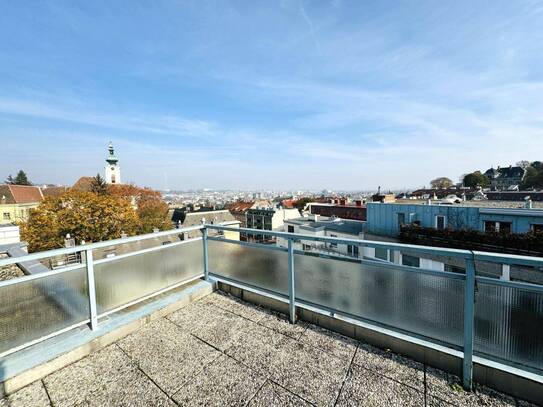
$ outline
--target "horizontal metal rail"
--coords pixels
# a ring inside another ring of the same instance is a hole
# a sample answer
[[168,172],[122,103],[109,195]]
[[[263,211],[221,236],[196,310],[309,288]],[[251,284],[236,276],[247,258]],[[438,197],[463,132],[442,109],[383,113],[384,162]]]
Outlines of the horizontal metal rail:
[[358,239],[350,239],[289,233],[266,230],[242,228],[232,228],[227,226],[217,225],[205,225],[206,228],[224,231],[234,231],[251,235],[264,235],[287,239],[314,241],[329,243],[362,246],[373,248],[378,248],[413,253],[452,257],[466,259],[474,259],[477,261],[485,261],[503,264],[510,264],[530,266],[543,266],[543,258],[517,255],[475,251],[427,246],[422,246],[409,244],[395,243]]
[[199,225],[190,227],[165,231],[154,233],[122,238],[66,248],[57,249],[34,253],[23,256],[0,259],[0,267],[33,260],[40,260],[46,258],[62,255],[70,254],[88,250],[94,250],[107,247],[146,240],[150,239],[170,236],[192,231],[202,230],[205,225]]

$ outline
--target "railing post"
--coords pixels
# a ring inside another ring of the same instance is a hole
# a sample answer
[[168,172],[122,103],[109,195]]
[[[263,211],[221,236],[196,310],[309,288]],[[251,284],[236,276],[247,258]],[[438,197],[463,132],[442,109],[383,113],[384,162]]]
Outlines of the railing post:
[[203,235],[203,257],[204,277],[205,281],[209,281],[209,277],[208,256],[208,231],[205,225],[202,231]]
[[294,264],[294,256],[293,239],[288,238],[288,268],[289,290],[289,317],[290,323],[295,324],[296,322],[295,295],[295,287]]
[[87,275],[87,282],[89,298],[90,324],[91,330],[96,330],[98,327],[97,309],[96,302],[96,298],[95,279],[94,275],[93,250],[86,250],[85,252]]
[[474,328],[474,314],[475,292],[475,266],[473,258],[466,261],[466,274],[464,300],[464,346],[463,369],[463,386],[465,390],[472,391],[473,369],[473,364],[472,360],[473,356]]

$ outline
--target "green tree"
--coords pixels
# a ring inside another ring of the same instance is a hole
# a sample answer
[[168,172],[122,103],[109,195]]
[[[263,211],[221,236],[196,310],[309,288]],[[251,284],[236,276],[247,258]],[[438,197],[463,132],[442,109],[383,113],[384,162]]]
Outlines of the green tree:
[[488,178],[479,171],[476,171],[465,175],[462,181],[464,186],[467,187],[473,188],[478,187],[486,187],[490,185]]
[[108,187],[106,182],[105,179],[100,176],[100,174],[97,174],[93,179],[93,180],[91,184],[91,191],[100,195],[105,194],[108,192]]
[[21,224],[21,238],[29,243],[29,251],[32,252],[53,249],[62,247],[64,243],[64,238],[68,233],[75,238],[78,245],[83,239],[86,243],[103,241],[121,237],[122,231],[132,236],[139,230],[139,220],[135,211],[127,200],[119,197],[108,195],[99,195],[93,192],[69,191],[59,197],[50,197],[45,199],[35,210],[31,211],[28,221]]
[[532,165],[526,169],[526,172],[523,180],[522,187],[523,189],[532,188],[543,188],[543,166],[537,164],[536,162],[536,166]]
[[449,188],[449,187],[453,186],[453,181],[450,179],[446,177],[440,177],[435,179],[430,182],[432,188],[443,189]]
[[16,185],[32,185],[32,184],[28,179],[27,175],[26,174],[23,170],[19,170],[13,182]]

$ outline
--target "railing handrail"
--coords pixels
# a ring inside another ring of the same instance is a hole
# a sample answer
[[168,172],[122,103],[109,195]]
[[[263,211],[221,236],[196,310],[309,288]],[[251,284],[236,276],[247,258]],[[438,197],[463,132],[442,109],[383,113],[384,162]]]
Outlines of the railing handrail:
[[205,224],[206,228],[225,231],[236,231],[242,233],[266,235],[287,239],[307,240],[341,244],[364,246],[374,248],[380,248],[392,250],[396,250],[426,254],[453,257],[465,259],[474,259],[480,261],[486,261],[504,264],[509,264],[533,266],[543,266],[543,258],[499,253],[475,251],[461,249],[457,249],[388,242],[384,242],[361,239],[352,239],[323,236],[317,236],[257,229],[241,228],[233,228],[221,225],[209,225]]

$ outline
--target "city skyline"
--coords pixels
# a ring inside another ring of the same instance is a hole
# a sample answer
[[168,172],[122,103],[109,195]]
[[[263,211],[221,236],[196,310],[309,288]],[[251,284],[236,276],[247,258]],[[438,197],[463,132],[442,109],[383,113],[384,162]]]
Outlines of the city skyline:
[[114,143],[125,180],[160,189],[254,189],[357,190],[417,188],[428,184],[433,177],[446,176],[457,182],[462,173],[539,158],[543,147],[543,56],[539,44],[543,43],[543,1],[438,4],[434,2],[395,2],[393,7],[385,3],[284,1],[280,3],[248,2],[159,2],[152,5],[132,2],[78,4],[65,2],[34,4],[32,8],[16,3],[0,5],[0,115],[3,152],[1,177],[24,168],[32,181],[71,184],[81,176],[102,174],[109,140]]

